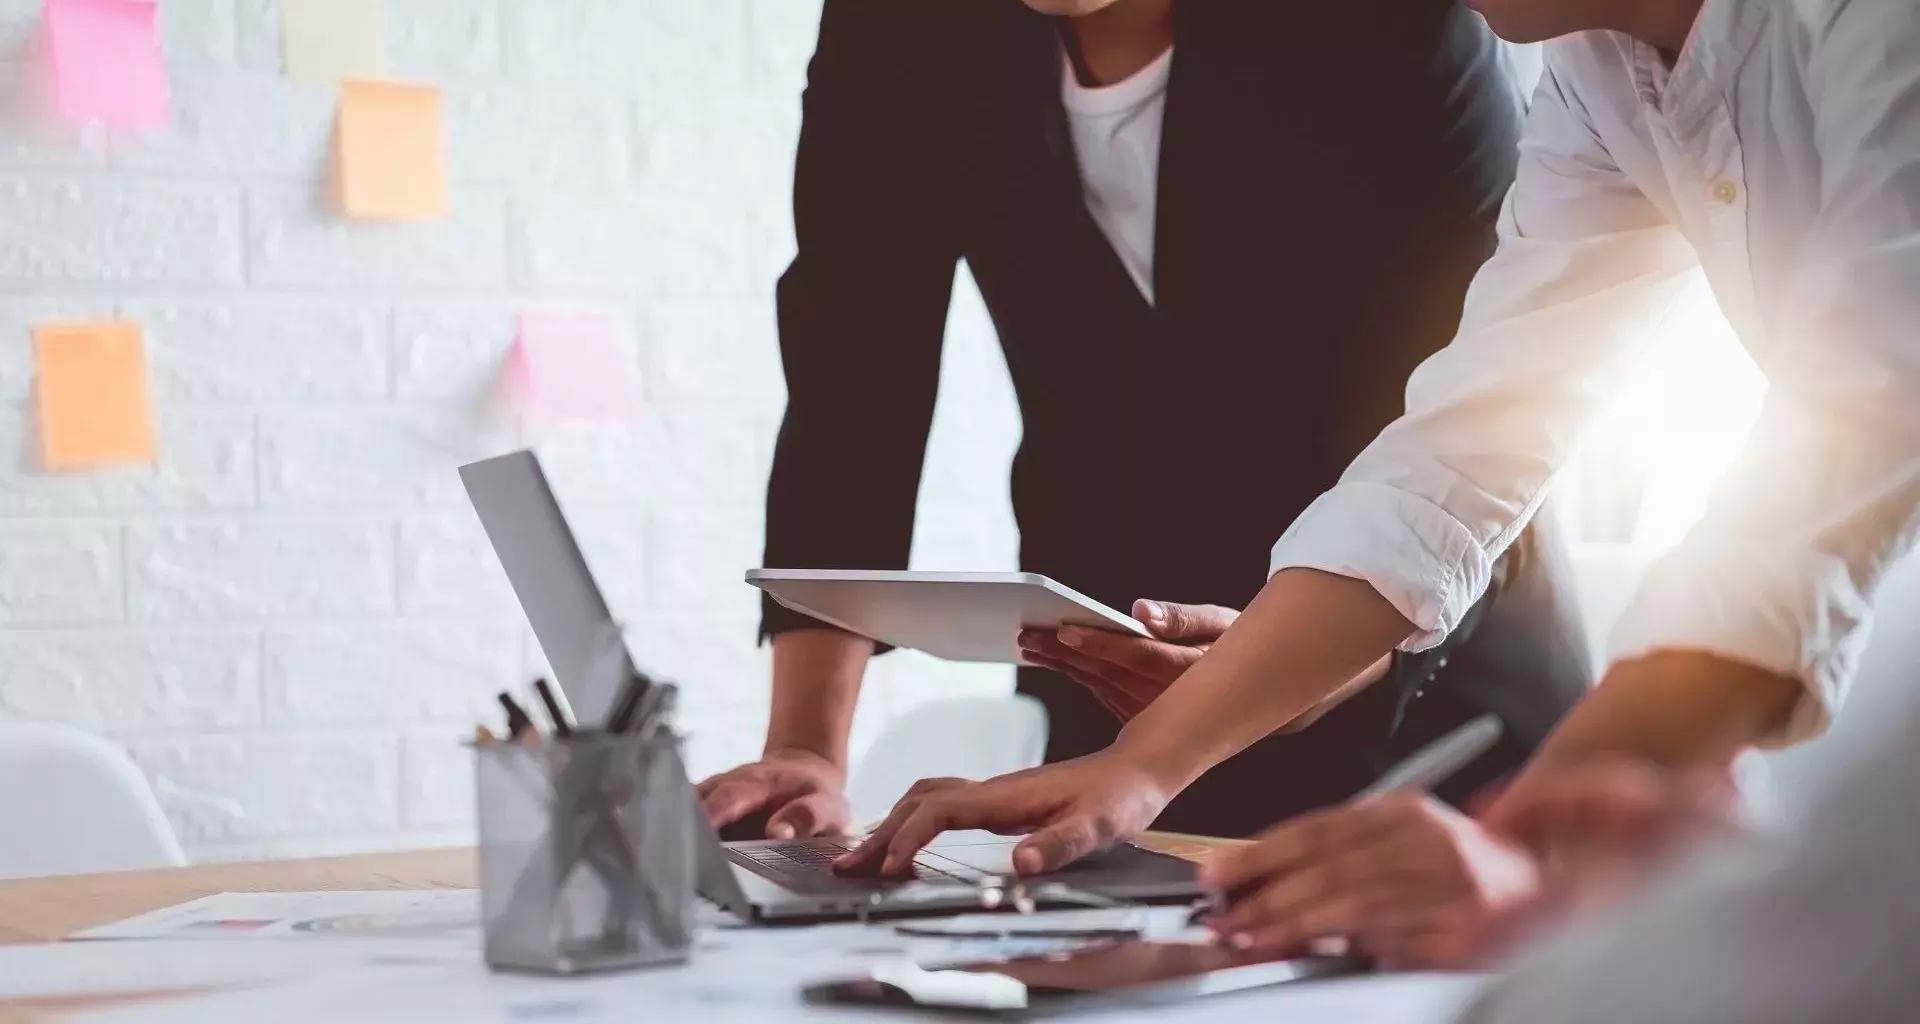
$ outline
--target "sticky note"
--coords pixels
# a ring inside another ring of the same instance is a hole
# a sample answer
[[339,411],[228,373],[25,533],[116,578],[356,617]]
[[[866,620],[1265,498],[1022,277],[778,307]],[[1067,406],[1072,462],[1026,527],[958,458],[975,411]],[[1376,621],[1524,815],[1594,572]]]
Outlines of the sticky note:
[[379,77],[387,72],[381,0],[281,0],[283,54],[288,77],[327,85],[346,78]]
[[172,98],[169,78],[159,39],[156,0],[46,0],[44,12],[57,110],[62,117],[77,122],[100,122],[116,128],[143,130],[164,127],[171,119]]
[[448,210],[446,153],[442,92],[435,86],[386,81],[352,80],[342,83],[337,130],[339,186],[343,212],[352,218],[376,220],[427,220],[445,216]]
[[37,367],[37,410],[43,464],[52,470],[135,463],[152,464],[156,459],[156,431],[141,325],[126,321],[35,325],[32,334]]
[[639,408],[638,374],[616,318],[602,312],[538,312],[521,313],[516,342],[506,368],[509,392],[535,417],[547,421],[579,420],[609,422],[632,420]]

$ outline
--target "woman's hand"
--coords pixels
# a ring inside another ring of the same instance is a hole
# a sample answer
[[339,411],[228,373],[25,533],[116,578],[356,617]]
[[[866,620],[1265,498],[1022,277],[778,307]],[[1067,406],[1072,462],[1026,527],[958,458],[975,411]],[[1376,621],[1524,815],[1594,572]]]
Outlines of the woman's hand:
[[1054,871],[1111,844],[1144,832],[1174,795],[1174,790],[1112,748],[1094,755],[1014,773],[983,782],[950,779],[919,782],[860,846],[834,864],[840,872],[900,875],[909,872],[915,855],[944,830],[983,829],[1005,834],[1029,833],[1013,852],[1013,865],[1021,875]]
[[1153,633],[1153,639],[1072,625],[1058,630],[1025,630],[1018,641],[1029,663],[1056,671],[1084,686],[1124,723],[1139,714],[1201,657],[1241,614],[1225,607],[1137,601],[1132,614]]
[[718,829],[758,813],[769,813],[766,836],[776,840],[845,833],[851,814],[845,795],[845,772],[832,762],[808,750],[768,751],[761,759],[701,781],[695,789],[710,822]]

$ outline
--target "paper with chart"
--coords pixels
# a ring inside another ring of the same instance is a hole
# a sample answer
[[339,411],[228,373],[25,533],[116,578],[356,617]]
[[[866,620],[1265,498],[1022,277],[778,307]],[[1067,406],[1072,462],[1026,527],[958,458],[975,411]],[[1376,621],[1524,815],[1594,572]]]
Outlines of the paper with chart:
[[478,951],[479,897],[475,890],[243,893],[221,893],[74,935],[79,940],[169,939],[233,940],[238,939],[390,939],[437,940]]
[[210,943],[194,939],[156,939],[124,942],[64,942],[38,945],[0,946],[0,1001],[135,993],[210,992],[302,981],[328,972],[373,967],[452,967],[478,961],[478,948],[467,944],[401,939],[336,940],[325,942],[269,941],[250,943]]

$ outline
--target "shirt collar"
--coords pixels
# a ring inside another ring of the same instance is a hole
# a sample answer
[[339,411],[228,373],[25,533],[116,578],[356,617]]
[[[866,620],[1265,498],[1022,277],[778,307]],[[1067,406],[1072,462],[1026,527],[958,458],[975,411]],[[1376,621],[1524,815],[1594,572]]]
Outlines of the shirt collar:
[[1663,112],[1677,134],[1689,134],[1721,107],[1721,98],[1731,92],[1731,80],[1759,38],[1777,0],[1706,0],[1677,63],[1669,70],[1655,47],[1634,39],[1633,46],[1636,88],[1645,103]]

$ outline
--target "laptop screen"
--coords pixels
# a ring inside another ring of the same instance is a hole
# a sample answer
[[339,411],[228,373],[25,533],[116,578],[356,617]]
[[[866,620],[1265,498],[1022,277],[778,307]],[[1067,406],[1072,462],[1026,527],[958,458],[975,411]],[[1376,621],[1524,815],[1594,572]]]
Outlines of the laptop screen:
[[[463,466],[460,473],[465,489],[556,678],[582,727],[598,727],[611,709],[622,681],[635,672],[613,617],[535,454],[520,451]],[[617,666],[608,664],[610,649],[620,660]]]

